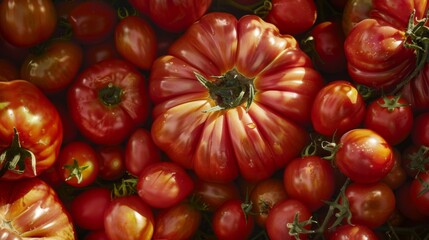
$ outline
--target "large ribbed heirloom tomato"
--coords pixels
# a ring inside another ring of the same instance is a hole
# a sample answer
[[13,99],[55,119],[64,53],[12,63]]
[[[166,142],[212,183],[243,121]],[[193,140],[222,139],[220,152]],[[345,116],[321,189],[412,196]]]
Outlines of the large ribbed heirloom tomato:
[[253,15],[236,19],[233,15],[225,13],[208,13],[195,23],[171,46],[167,55],[159,57],[153,64],[150,77],[150,95],[154,103],[152,133],[154,141],[172,160],[194,170],[200,178],[209,181],[224,182],[233,180],[240,175],[246,179],[255,181],[267,178],[293,158],[297,156],[308,141],[308,134],[306,128],[310,122],[310,110],[314,97],[324,84],[320,74],[314,70],[310,58],[300,49],[296,40],[291,35],[281,35],[276,27]]

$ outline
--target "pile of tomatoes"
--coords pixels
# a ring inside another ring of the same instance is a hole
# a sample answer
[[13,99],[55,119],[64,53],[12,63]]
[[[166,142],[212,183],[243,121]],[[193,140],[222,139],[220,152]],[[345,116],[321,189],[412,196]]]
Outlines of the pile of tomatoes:
[[429,239],[429,2],[425,0],[203,0],[0,0],[0,239],[81,239],[85,240],[148,239],[272,239]]

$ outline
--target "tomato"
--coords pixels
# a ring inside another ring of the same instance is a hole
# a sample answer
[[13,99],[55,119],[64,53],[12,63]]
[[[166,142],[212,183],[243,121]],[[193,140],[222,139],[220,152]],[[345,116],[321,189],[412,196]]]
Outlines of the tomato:
[[395,96],[389,95],[391,96],[383,96],[371,101],[367,107],[366,115],[364,121],[364,127],[372,130],[376,132],[386,140],[391,145],[397,145],[407,138],[410,134],[413,127],[414,116],[412,108],[408,101],[399,95]]
[[252,215],[248,215],[242,201],[237,199],[233,199],[227,201],[217,208],[213,214],[211,223],[213,230],[215,234],[218,239],[229,240],[233,240],[248,239],[252,232],[254,228],[254,220]]
[[59,92],[66,89],[74,79],[80,69],[83,60],[83,55],[81,47],[77,44],[69,40],[57,40],[49,42],[45,48],[39,53],[29,54],[22,64],[20,71],[22,78],[33,83],[46,93],[50,93]]
[[39,238],[72,240],[76,239],[76,236],[73,223],[67,211],[59,199],[55,191],[47,184],[38,178],[31,178],[29,179],[23,179],[15,181],[0,181],[0,227],[2,232],[0,235],[2,239],[41,239]]
[[34,46],[50,38],[56,28],[57,20],[55,6],[51,0],[41,0],[37,1],[25,0],[3,0],[0,4],[0,33],[8,42],[16,46],[23,47],[29,47]]
[[200,202],[205,206],[206,210],[212,212],[222,205],[225,202],[232,199],[241,199],[240,191],[236,183],[234,182],[221,183],[204,181],[198,178],[194,179],[194,189],[193,193]]
[[317,17],[317,9],[315,1],[311,0],[271,0],[271,10],[268,11],[268,13],[264,19],[269,22],[275,25],[279,28],[281,33],[286,34],[297,35],[305,32],[313,26],[316,21]]
[[154,216],[151,208],[147,205],[136,195],[129,196],[126,196],[113,199],[110,203],[105,211],[104,220],[104,228],[109,240],[123,240],[125,235],[128,240],[148,240],[152,239],[154,228]]
[[108,59],[91,66],[80,73],[68,90],[68,104],[70,113],[74,122],[84,137],[97,144],[113,145],[121,143],[138,127],[146,121],[148,114],[149,103],[147,95],[144,75],[138,71],[129,63],[125,61],[117,59]]
[[298,200],[304,204],[313,212],[325,205],[325,201],[329,201],[334,193],[335,185],[334,171],[329,161],[318,156],[303,156],[305,157],[297,158],[289,162],[284,171],[283,178],[283,183],[288,196]]
[[157,49],[156,35],[151,25],[144,18],[137,16],[129,16],[119,21],[114,30],[115,47],[119,54],[132,63],[142,69],[146,70],[150,69],[151,66],[156,57]]
[[14,80],[19,78],[19,72],[17,66],[11,61],[5,58],[0,58],[0,81],[7,81]]
[[410,196],[411,200],[411,203],[415,205],[417,210],[422,214],[426,216],[429,216],[429,172],[421,172],[411,183],[411,185],[409,191]]
[[25,58],[29,53],[29,47],[21,47],[13,45],[5,40],[0,31],[0,49],[2,49],[2,51],[0,51],[0,56],[5,59],[9,60],[18,66],[20,66],[23,61]]
[[270,211],[274,206],[276,204],[287,198],[288,196],[283,183],[282,179],[278,178],[271,177],[261,181],[256,184],[250,193],[249,199],[253,203],[252,208],[252,212],[255,213],[254,217],[255,221],[260,227],[265,228],[265,223],[267,218]]
[[[266,230],[268,235],[271,240],[289,240],[296,239],[297,236],[299,239],[304,240],[308,239],[308,235],[304,234],[291,235],[288,225],[293,223],[296,216],[299,223],[309,220],[311,216],[311,212],[304,204],[297,200],[293,199],[285,199],[274,206],[269,213],[266,222]],[[311,227],[310,223],[303,228],[309,230]]]
[[420,222],[427,220],[427,216],[424,215],[418,208],[416,204],[413,204],[412,199],[413,198],[410,191],[411,187],[412,181],[407,181],[400,187],[395,191],[396,202],[398,211],[405,216],[405,218],[417,223]]
[[375,240],[379,239],[374,231],[370,228],[364,225],[354,224],[353,225],[349,224],[345,224],[338,227],[329,234],[328,240],[335,240],[356,239]]
[[412,139],[412,142],[416,145],[421,145],[429,147],[429,111],[428,113],[424,113],[417,115],[414,122],[413,123],[413,127],[411,135]]
[[146,167],[142,172],[138,178],[137,187],[137,193],[146,203],[152,207],[159,208],[168,208],[180,202],[190,195],[194,188],[194,184],[192,179],[188,173],[178,164],[171,162],[157,162],[159,163],[154,163]]
[[98,177],[105,180],[111,180],[109,181],[117,180],[124,176],[126,172],[125,159],[125,149],[120,145],[99,145],[95,147],[95,149],[99,163]]
[[170,32],[181,32],[187,29],[190,25],[196,21],[207,12],[213,0],[181,0],[183,1],[165,0],[160,1],[158,0],[130,0],[130,3],[140,12],[146,15],[155,23],[157,27]]
[[391,170],[394,164],[393,151],[391,146],[379,135],[373,131],[368,129],[361,129],[357,128],[349,131],[343,135],[341,137],[338,144],[338,149],[336,150],[334,159],[336,164],[341,172],[353,181],[360,183],[373,183],[378,181],[385,177]]
[[89,185],[93,183],[98,176],[99,168],[99,164],[97,156],[95,151],[93,147],[87,143],[82,141],[73,141],[63,146],[60,151],[57,162],[57,168],[63,180],[68,184],[75,187],[84,187]]
[[151,129],[155,144],[168,155],[171,160],[195,171],[198,177],[206,181],[227,182],[233,180],[241,174],[246,180],[255,181],[267,178],[280,168],[284,167],[289,160],[297,156],[309,138],[307,130],[302,125],[310,124],[310,109],[315,95],[323,85],[321,75],[313,69],[311,61],[307,55],[299,49],[297,42],[291,35],[280,35],[276,27],[253,15],[244,16],[238,20],[230,13],[208,13],[189,28],[169,49],[169,55],[162,56],[155,61],[150,72],[149,91],[151,98],[155,104]]
[[202,220],[202,213],[198,210],[188,203],[183,202],[169,208],[163,209],[158,213],[155,219],[155,227],[153,237],[153,239],[169,239],[182,240],[191,239],[199,228]]
[[107,59],[114,58],[120,58],[119,54],[116,49],[114,41],[112,39],[108,38],[108,40],[102,42],[97,44],[85,45],[83,46],[84,50],[84,64],[83,62],[84,67],[88,67],[92,65]]
[[145,167],[153,163],[160,162],[161,158],[161,155],[159,150],[153,141],[151,135],[149,131],[143,128],[138,128],[130,135],[126,143],[125,150],[125,165],[126,169],[129,173],[134,175],[139,176]]
[[34,85],[28,81],[20,80],[14,80],[7,82],[0,82],[0,152],[0,178],[3,180],[12,180],[27,177],[33,177],[39,175],[45,170],[54,165],[62,143],[63,131],[61,119],[55,107],[45,95]]
[[351,30],[354,26],[362,20],[370,17],[370,12],[372,8],[373,4],[372,5],[373,0],[348,0],[344,7],[343,11],[342,20],[342,26],[343,32],[347,35]]
[[88,230],[100,230],[104,229],[104,223],[103,225],[105,211],[109,205],[111,200],[111,193],[109,189],[100,187],[93,187],[95,188],[90,188],[80,193],[72,199],[70,206],[70,213],[75,224],[81,228]]
[[403,185],[407,179],[407,173],[403,165],[402,164],[402,159],[401,152],[396,148],[392,148],[393,152],[394,164],[390,172],[383,178],[380,180],[383,182],[393,189],[396,189]]
[[342,73],[346,71],[346,60],[343,47],[345,39],[345,36],[342,30],[340,23],[336,21],[325,21],[319,23],[313,27],[306,38],[301,42],[304,51],[311,56],[316,68],[326,73]]
[[417,75],[414,79],[404,86],[400,92],[405,99],[407,99],[413,108],[413,110],[417,113],[427,112],[429,109],[429,93],[427,89],[429,89],[429,66],[427,63],[423,68]]
[[326,136],[340,136],[346,132],[359,126],[362,122],[364,118],[366,110],[365,102],[355,86],[349,82],[344,80],[336,80],[329,83],[322,88],[315,97],[311,112],[312,125],[315,131]]
[[88,1],[83,1],[75,6],[70,12],[67,19],[71,26],[74,38],[78,40],[80,43],[87,44],[93,44],[101,42],[110,36],[113,32],[118,20],[116,12],[114,8],[105,1],[92,0]]
[[402,162],[402,166],[403,166],[408,176],[412,178],[416,178],[419,173],[422,172],[426,172],[429,168],[429,148],[425,146],[421,145],[410,144],[405,146],[401,153]]
[[[372,228],[376,228],[384,224],[389,219],[395,208],[395,202],[396,204],[395,196],[391,188],[382,182],[371,183],[373,184],[352,183],[346,187],[345,196],[349,203],[349,208],[352,215],[351,220],[351,224],[360,224]],[[339,200],[343,202],[343,199]]]

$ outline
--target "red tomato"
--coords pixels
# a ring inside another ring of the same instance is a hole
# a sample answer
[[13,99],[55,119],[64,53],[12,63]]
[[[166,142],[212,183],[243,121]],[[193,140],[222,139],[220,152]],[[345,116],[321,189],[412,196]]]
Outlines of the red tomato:
[[103,225],[105,211],[109,205],[111,200],[111,193],[109,189],[100,187],[93,187],[95,188],[90,188],[80,193],[72,199],[70,207],[70,213],[72,217],[74,223],[78,226],[83,229],[90,230],[100,230],[104,229],[104,223]]
[[329,234],[328,240],[344,240],[349,239],[364,240],[362,239],[369,240],[379,240],[379,239],[374,231],[370,228],[364,225],[355,224],[351,225],[350,224],[346,224],[338,227]]
[[70,113],[74,122],[84,136],[91,141],[98,144],[113,145],[121,143],[138,127],[146,121],[148,114],[149,103],[146,91],[144,75],[135,69],[130,63],[117,59],[107,59],[85,69],[75,80],[68,90],[68,104]]
[[9,81],[14,80],[19,78],[19,73],[18,68],[13,62],[8,59],[6,59],[0,58],[0,81]]
[[[142,69],[149,70],[152,64],[155,59],[157,51],[157,41],[155,33],[151,25],[143,18],[138,16],[129,16],[124,18],[116,25],[115,32],[115,46],[119,54],[132,63]],[[164,15],[163,13],[158,15]]]
[[99,164],[97,156],[95,151],[93,147],[87,143],[82,141],[73,141],[63,146],[60,151],[57,162],[57,168],[61,176],[66,183],[72,186],[77,187],[84,187],[89,185],[93,183],[98,176],[99,168]]
[[[301,223],[310,219],[311,215],[311,212],[304,204],[297,200],[293,199],[285,199],[274,206],[269,213],[266,222],[266,230],[270,240],[293,240],[298,238],[302,240],[308,239],[308,235],[304,234],[291,235],[288,225],[293,223],[296,216],[298,217],[298,221]],[[304,227],[308,230],[311,229],[311,225],[307,225]]]
[[341,172],[355,182],[362,183],[373,183],[378,181],[385,177],[391,170],[394,164],[393,151],[390,145],[379,135],[373,131],[368,129],[353,129],[342,135],[339,141],[337,150],[335,154],[335,163]]
[[261,181],[256,184],[250,193],[249,199],[253,204],[252,208],[252,212],[255,213],[254,217],[255,221],[260,227],[265,228],[265,223],[267,218],[270,211],[274,206],[276,204],[286,199],[288,196],[282,179],[272,177]]
[[104,222],[104,227],[109,240],[123,240],[125,235],[128,240],[148,240],[152,239],[154,228],[154,216],[151,208],[147,205],[137,196],[132,195],[130,196],[121,197],[113,199],[105,211]]
[[91,0],[89,1],[83,1],[75,6],[70,12],[68,16],[68,22],[70,23],[73,33],[73,37],[83,44],[91,44],[100,43],[112,34],[114,30],[114,28],[118,21],[116,12],[114,8],[105,1]]
[[416,145],[421,145],[429,147],[429,111],[428,113],[424,113],[417,115],[414,122],[413,123],[413,127],[411,135],[412,139],[412,142]]
[[16,46],[25,47],[29,47],[34,46],[50,38],[56,28],[57,20],[55,7],[52,0],[40,0],[36,1],[28,0],[4,0],[0,2],[0,33],[8,42]]
[[346,71],[346,60],[343,47],[345,39],[345,36],[342,30],[340,23],[335,21],[325,21],[320,23],[319,23],[310,31],[309,36],[305,38],[302,42],[303,50],[312,57],[313,63],[315,64],[316,68],[326,73],[341,73]]
[[[345,196],[348,200],[349,204],[349,208],[352,215],[351,219],[351,223],[364,225],[371,228],[376,228],[384,224],[389,218],[395,209],[395,196],[391,188],[382,182],[378,182],[376,183],[368,184],[356,183],[352,183],[346,187]],[[341,198],[340,202],[344,200]]]
[[207,14],[194,24],[170,47],[169,54],[161,57],[155,61],[150,74],[150,95],[155,104],[151,131],[155,143],[175,162],[194,170],[199,178],[209,181],[226,182],[233,180],[240,174],[249,181],[256,181],[267,178],[280,168],[284,167],[289,160],[297,156],[308,141],[308,133],[305,128],[296,123],[310,124],[310,110],[314,97],[323,85],[321,75],[313,69],[311,61],[305,53],[300,50],[296,40],[291,35],[281,35],[275,26],[265,22],[255,15],[247,15],[238,20],[232,14],[216,12]]
[[418,208],[416,204],[413,204],[412,199],[413,198],[410,191],[411,189],[411,185],[412,181],[408,181],[405,183],[395,191],[396,203],[398,211],[405,216],[405,218],[417,223],[426,221],[428,217],[424,215]]
[[155,227],[153,237],[153,239],[167,239],[184,240],[191,239],[195,234],[199,228],[202,220],[202,213],[189,203],[180,203],[169,208],[163,209],[157,214],[155,221]]
[[125,149],[120,145],[100,145],[96,146],[95,150],[98,157],[99,163],[99,170],[98,175],[101,179],[113,181],[113,180],[117,180],[124,176],[126,172],[125,159]]
[[227,201],[217,208],[213,214],[211,223],[213,230],[215,234],[218,239],[229,240],[243,240],[248,239],[252,232],[254,228],[254,220],[252,215],[249,215],[243,207],[243,202],[237,199],[233,199]]
[[153,163],[160,162],[161,158],[159,149],[157,147],[154,143],[152,139],[149,131],[143,128],[138,128],[131,134],[126,143],[125,154],[125,166],[127,171],[133,175],[139,176],[145,167]]
[[59,92],[66,89],[74,79],[80,69],[83,59],[83,53],[81,47],[77,44],[69,40],[56,40],[48,43],[41,53],[29,54],[22,64],[20,71],[22,78],[31,82],[37,86],[46,93],[50,93]]
[[366,110],[365,102],[364,100],[356,88],[350,82],[343,80],[336,80],[325,85],[318,93],[314,101],[311,111],[311,115],[312,125],[315,131],[326,136],[334,136],[332,135],[340,136],[350,130],[359,126],[362,122],[364,118]]
[[306,157],[297,158],[288,163],[284,171],[283,178],[283,183],[288,196],[291,198],[298,200],[304,204],[313,212],[325,205],[325,201],[329,201],[334,193],[335,187],[335,182],[334,171],[330,162],[318,156],[304,156]]
[[316,21],[317,17],[317,9],[316,4],[314,0],[271,0],[271,9],[269,10],[267,15],[264,19],[268,22],[272,23],[279,28],[281,33],[286,34],[297,35],[303,33],[307,31],[313,26]]
[[409,192],[411,200],[411,204],[415,205],[417,210],[422,214],[426,216],[429,216],[429,172],[422,172],[414,179],[412,181]]
[[429,66],[427,63],[416,77],[402,88],[401,92],[400,92],[403,97],[408,100],[411,105],[416,113],[420,113],[429,111],[429,94],[427,90],[429,87]]
[[130,0],[130,2],[137,10],[146,15],[156,24],[156,26],[167,31],[174,32],[181,32],[185,30],[193,23],[206,13],[210,6],[213,0],[184,0],[180,1],[170,0]]
[[381,181],[388,185],[393,190],[398,188],[404,184],[404,183],[407,179],[407,173],[405,169],[402,164],[402,158],[401,154],[398,149],[394,148],[393,147],[393,152],[394,164],[391,170],[385,177],[381,179]]
[[84,46],[84,67],[88,67],[92,65],[107,59],[114,58],[118,58],[120,57],[115,47],[115,43],[112,39],[108,38],[107,40],[97,44],[85,45]]
[[345,34],[345,35],[349,35],[348,34],[355,25],[362,20],[370,17],[369,11],[370,12],[372,8],[373,3],[372,5],[373,0],[348,0],[344,7],[343,11],[342,20],[342,27]]
[[372,130],[376,132],[386,140],[391,145],[396,145],[400,143],[408,137],[413,127],[414,116],[412,108],[408,102],[408,101],[399,95],[395,96],[383,96],[372,101],[367,107],[366,115],[364,121],[364,127]]
[[225,202],[232,199],[240,199],[240,191],[236,183],[234,182],[221,183],[211,182],[206,181],[196,178],[194,181],[194,189],[193,193],[197,198],[206,208],[206,210],[212,212],[222,205]]
[[53,239],[72,240],[76,239],[74,227],[72,220],[53,189],[43,181],[37,178],[23,179],[15,181],[0,181],[0,207],[1,231],[0,233],[1,239],[11,239],[15,240],[22,239]]
[[0,82],[0,100],[1,104],[0,113],[0,157],[0,178],[3,180],[12,180],[27,177],[33,177],[38,175],[47,169],[54,165],[60,150],[63,134],[62,122],[58,113],[55,107],[45,95],[34,85],[28,81],[20,80],[5,82]]
[[183,200],[193,191],[194,185],[193,181],[188,173],[178,164],[171,162],[157,162],[159,163],[154,163],[146,167],[139,176],[137,184],[137,193],[146,203],[152,207],[159,208],[166,208],[171,207]]

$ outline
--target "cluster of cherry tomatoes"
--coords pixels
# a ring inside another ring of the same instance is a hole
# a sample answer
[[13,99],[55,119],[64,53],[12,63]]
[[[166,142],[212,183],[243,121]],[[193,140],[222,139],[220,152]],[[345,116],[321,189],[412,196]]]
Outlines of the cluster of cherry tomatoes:
[[271,0],[0,0],[0,239],[23,239],[27,238],[103,240],[130,239],[271,239],[410,239],[429,239],[429,1],[402,0]]

